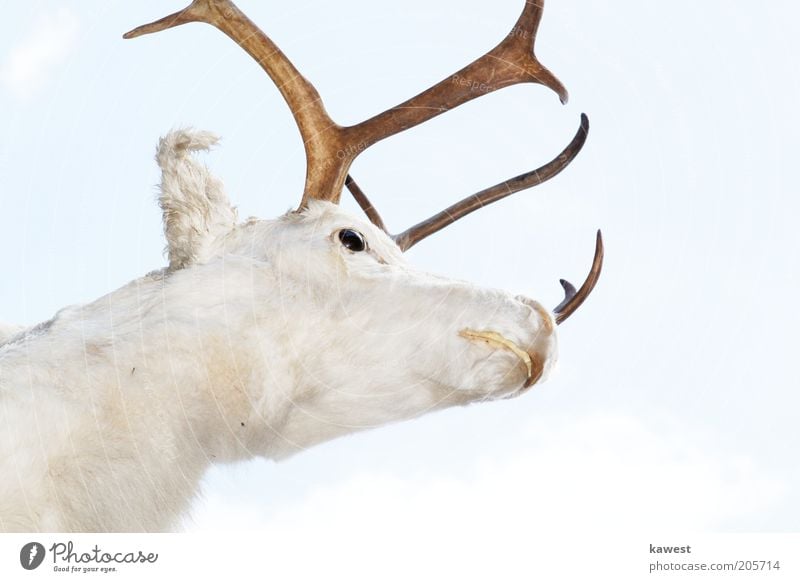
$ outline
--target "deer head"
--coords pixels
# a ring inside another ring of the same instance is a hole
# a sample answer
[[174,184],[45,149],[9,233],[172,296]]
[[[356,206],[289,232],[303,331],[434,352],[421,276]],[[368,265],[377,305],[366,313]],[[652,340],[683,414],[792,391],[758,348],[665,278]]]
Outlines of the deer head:
[[[186,9],[124,35],[128,38],[195,21],[213,24],[244,48],[269,74],[287,101],[303,137],[307,158],[306,184],[298,209],[275,219],[239,221],[220,183],[192,154],[217,142],[208,132],[175,131],[161,140],[156,158],[162,170],[161,196],[169,265],[91,303],[61,310],[52,320],[27,330],[0,329],[0,400],[8,421],[0,425],[0,474],[13,476],[0,480],[0,530],[142,531],[166,529],[187,505],[208,463],[263,455],[276,458],[344,433],[414,416],[436,408],[519,394],[544,378],[556,359],[556,328],[582,304],[597,282],[604,252],[599,232],[591,272],[579,290],[562,280],[566,299],[551,312],[532,299],[423,273],[407,263],[403,251],[472,211],[555,176],[577,155],[586,138],[589,123],[584,115],[576,135],[560,155],[544,166],[481,191],[397,235],[389,234],[380,216],[348,172],[354,157],[377,141],[414,126],[478,96],[515,83],[540,82],[567,100],[565,88],[533,55],[532,46],[542,9],[541,0],[527,2],[511,33],[499,45],[457,73],[398,106],[353,126],[339,126],[329,117],[316,90],[269,39],[229,0],[196,0]],[[346,184],[370,220],[346,213],[337,205]]]
[[[303,387],[305,412],[319,419],[312,440],[319,440],[339,430],[330,426],[370,426],[450,404],[517,394],[544,378],[556,358],[555,328],[580,306],[596,284],[602,264],[603,246],[598,230],[593,268],[579,291],[562,279],[566,299],[551,312],[532,299],[428,275],[410,267],[402,252],[469,213],[509,195],[544,182],[562,171],[582,149],[588,130],[588,119],[583,114],[579,130],[566,148],[547,165],[478,192],[399,234],[389,234],[381,216],[347,171],[356,157],[376,142],[424,122],[478,96],[517,83],[536,82],[551,88],[566,103],[567,90],[534,56],[533,45],[544,2],[528,0],[517,22],[500,44],[466,67],[407,101],[356,125],[342,126],[331,120],[316,89],[269,38],[229,0],[196,0],[186,9],[128,32],[127,39],[192,22],[204,22],[215,26],[240,45],[270,75],[288,104],[303,138],[307,161],[305,188],[298,209],[273,221],[251,220],[239,226],[220,184],[187,154],[193,150],[206,148],[216,140],[207,133],[175,132],[162,141],[157,158],[163,170],[162,201],[171,271],[196,268],[224,257],[230,268],[246,268],[264,294],[251,296],[256,311],[282,331],[262,340],[284,355],[282,369]],[[346,185],[372,224],[342,211],[337,204]]]

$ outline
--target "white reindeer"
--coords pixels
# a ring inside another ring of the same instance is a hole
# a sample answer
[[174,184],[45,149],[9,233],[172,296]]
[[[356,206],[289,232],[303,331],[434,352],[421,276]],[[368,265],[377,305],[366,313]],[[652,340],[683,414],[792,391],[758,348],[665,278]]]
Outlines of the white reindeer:
[[[598,279],[602,258],[600,235],[590,276],[578,292],[565,281],[566,300],[551,313],[534,300],[422,273],[405,262],[403,250],[473,209],[552,177],[575,157],[586,137],[587,119],[567,149],[550,164],[481,192],[395,237],[387,234],[377,213],[347,174],[351,161],[367,146],[479,95],[471,84],[493,88],[524,81],[542,82],[566,98],[562,85],[532,56],[532,41],[541,13],[541,4],[527,3],[513,33],[481,59],[411,100],[356,126],[340,127],[329,119],[316,92],[275,45],[228,0],[196,0],[188,9],[129,33],[129,37],[200,19],[217,26],[242,45],[276,81],[295,115],[306,145],[309,172],[300,209],[273,220],[239,221],[222,187],[191,152],[208,149],[217,139],[207,132],[175,131],[161,140],[156,157],[162,171],[161,196],[169,265],[89,304],[62,309],[51,320],[29,329],[0,326],[0,528],[4,531],[159,531],[172,528],[195,494],[201,477],[210,464],[262,456],[277,459],[334,437],[458,404],[517,395],[546,376],[556,357],[555,327],[582,303]],[[345,180],[375,225],[342,211],[337,204]]]

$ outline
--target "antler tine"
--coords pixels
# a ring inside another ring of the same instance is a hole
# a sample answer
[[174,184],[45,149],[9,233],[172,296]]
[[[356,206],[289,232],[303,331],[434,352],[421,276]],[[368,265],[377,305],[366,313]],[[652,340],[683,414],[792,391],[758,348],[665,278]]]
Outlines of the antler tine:
[[355,143],[359,145],[359,152],[380,140],[415,126],[473,99],[511,85],[530,82],[544,85],[556,92],[564,104],[568,99],[568,92],[560,81],[538,61],[534,53],[534,43],[545,0],[527,0],[522,13],[505,38],[494,48],[459,71],[412,98],[359,124],[346,128]]
[[[396,235],[390,235],[404,252],[422,240],[467,215],[479,209],[513,194],[538,185],[554,177],[570,164],[580,151],[585,143],[589,128],[588,117],[582,113],[580,126],[576,134],[564,150],[555,158],[543,166],[492,186],[469,196],[427,219]],[[379,214],[370,201],[353,179],[348,174],[347,186],[353,196],[373,223],[389,234]]]
[[580,307],[593,290],[598,280],[602,269],[604,256],[604,247],[601,230],[597,230],[596,245],[594,257],[591,269],[586,279],[580,289],[576,291],[575,287],[567,281],[562,279],[560,282],[565,292],[565,298],[553,311],[556,323],[560,325],[562,323]]
[[346,186],[351,193],[353,197],[373,224],[388,234],[388,231],[380,214],[363,191],[358,185],[352,177],[348,174],[345,181]]
[[307,161],[306,179],[301,208],[314,198],[338,203],[348,171],[354,159],[368,147],[385,138],[415,126],[475,98],[513,84],[529,82],[540,83],[554,90],[565,103],[567,99],[567,91],[557,78],[536,59],[533,47],[545,0],[527,0],[521,15],[505,39],[494,48],[471,64],[407,101],[356,125],[344,127],[337,124],[330,118],[316,89],[301,74],[273,42],[229,0],[194,0],[189,7],[152,23],[136,28],[123,36],[129,38],[160,31],[190,22],[204,22],[215,26],[236,42],[258,62],[276,84],[287,103],[298,125],[304,144]]
[[589,127],[588,117],[582,113],[580,127],[571,141],[559,155],[544,166],[517,176],[467,197],[424,221],[395,236],[396,243],[405,251],[425,238],[444,228],[459,219],[479,209],[513,194],[538,185],[554,177],[570,164],[582,148],[587,138]]

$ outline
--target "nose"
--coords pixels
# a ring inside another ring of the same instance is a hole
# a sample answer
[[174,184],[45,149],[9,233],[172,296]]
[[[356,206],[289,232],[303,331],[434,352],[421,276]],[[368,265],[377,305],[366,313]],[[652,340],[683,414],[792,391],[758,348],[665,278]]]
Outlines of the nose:
[[541,321],[542,329],[541,331],[547,334],[551,334],[555,329],[555,322],[553,314],[538,302],[522,295],[517,295],[515,299],[532,309],[535,315]]
[[553,313],[537,301],[523,295],[519,295],[514,298],[530,309],[530,316],[535,322],[536,333],[525,347],[526,352],[532,363],[529,375],[524,384],[523,388],[528,388],[536,383],[542,378],[550,352],[551,346],[549,341],[545,341],[544,347],[541,341],[551,337],[555,333],[556,323]]

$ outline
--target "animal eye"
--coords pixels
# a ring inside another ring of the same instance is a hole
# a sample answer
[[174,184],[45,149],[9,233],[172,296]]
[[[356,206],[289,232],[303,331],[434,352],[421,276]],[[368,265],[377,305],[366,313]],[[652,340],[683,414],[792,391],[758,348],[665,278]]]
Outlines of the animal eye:
[[353,252],[360,252],[366,250],[366,242],[363,235],[355,230],[347,229],[342,229],[339,233],[339,239],[344,247]]

